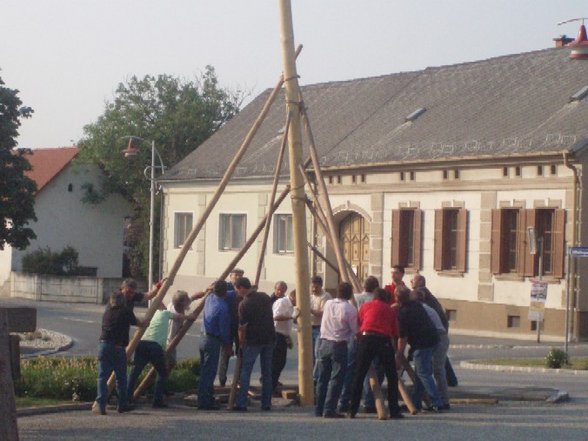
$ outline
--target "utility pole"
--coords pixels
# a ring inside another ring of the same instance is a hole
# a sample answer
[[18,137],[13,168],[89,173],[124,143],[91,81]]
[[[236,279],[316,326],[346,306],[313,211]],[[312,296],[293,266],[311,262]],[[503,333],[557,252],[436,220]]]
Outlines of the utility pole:
[[280,22],[283,68],[287,109],[290,116],[290,124],[288,134],[290,180],[293,220],[293,230],[295,261],[296,300],[300,313],[298,321],[298,338],[299,364],[298,368],[300,401],[302,405],[313,405],[314,396],[312,375],[313,363],[313,353],[311,333],[309,279],[306,218],[305,205],[304,181],[298,165],[302,163],[302,135],[300,117],[300,93],[297,74],[291,6],[291,0],[279,0]]

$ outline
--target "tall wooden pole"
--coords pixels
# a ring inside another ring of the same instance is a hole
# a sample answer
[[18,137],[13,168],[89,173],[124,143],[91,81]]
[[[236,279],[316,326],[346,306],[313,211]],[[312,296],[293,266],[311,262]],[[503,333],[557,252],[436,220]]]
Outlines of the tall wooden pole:
[[298,323],[299,359],[298,371],[299,375],[299,392],[302,405],[312,405],[314,400],[313,379],[312,381],[313,355],[311,333],[309,279],[306,219],[305,207],[304,182],[298,167],[301,162],[302,145],[301,140],[300,107],[300,94],[295,60],[294,41],[291,6],[290,0],[279,0],[280,20],[280,29],[282,49],[283,71],[285,86],[287,109],[291,116],[290,129],[288,134],[289,148],[289,163],[293,220],[293,232],[296,269],[295,273],[297,304],[300,310]]

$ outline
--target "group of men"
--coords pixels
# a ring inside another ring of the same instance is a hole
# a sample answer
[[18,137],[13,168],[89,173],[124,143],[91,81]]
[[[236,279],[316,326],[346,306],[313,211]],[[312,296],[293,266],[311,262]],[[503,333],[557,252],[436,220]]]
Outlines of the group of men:
[[[280,375],[286,362],[288,348],[292,346],[290,335],[295,314],[295,292],[286,297],[287,285],[282,281],[276,283],[274,293],[270,296],[253,288],[249,279],[243,276],[243,270],[235,269],[231,274],[231,282],[220,281],[215,282],[212,293],[205,299],[201,346],[200,347],[201,371],[198,389],[198,408],[206,410],[216,410],[221,409],[214,397],[214,383],[218,367],[220,383],[223,387],[227,380],[226,375],[229,357],[236,352],[242,361],[239,375],[237,379],[239,388],[232,411],[247,411],[249,389],[253,367],[258,356],[260,360],[262,390],[261,409],[267,411],[271,409],[272,393],[278,389]],[[219,361],[220,351],[228,355]]]
[[390,418],[402,418],[402,411],[398,403],[398,370],[411,369],[405,354],[408,344],[414,361],[415,373],[412,401],[417,410],[422,410],[425,391],[430,401],[427,410],[439,412],[450,408],[445,368],[449,343],[447,334],[448,321],[442,306],[427,288],[424,276],[415,273],[411,281],[412,291],[403,283],[404,267],[394,266],[392,270],[392,283],[380,289],[378,280],[371,275],[364,281],[364,292],[353,295],[351,285],[347,283],[339,285],[334,300],[322,290],[322,280],[317,277],[312,279],[311,314],[316,318],[320,317],[320,323],[313,321],[313,336],[316,342],[315,347],[316,416],[328,418],[356,417],[363,394],[366,412],[375,412],[374,400],[366,379],[369,369],[373,366],[378,382],[382,383],[385,374],[387,381],[387,395]]
[[[262,391],[261,410],[271,410],[272,394],[279,391],[279,379],[286,362],[288,348],[292,348],[291,331],[297,316],[295,290],[286,296],[287,286],[283,281],[276,282],[272,296],[257,291],[241,269],[234,269],[229,282],[218,280],[205,292],[189,295],[184,291],[176,291],[168,308],[157,311],[149,324],[134,317],[134,303],[154,298],[161,285],[156,285],[146,294],[137,293],[135,280],[128,279],[123,282],[120,292],[113,293],[104,314],[99,349],[98,394],[92,412],[106,414],[107,381],[113,371],[116,375],[119,413],[132,409],[133,392],[139,375],[147,363],[152,363],[158,374],[152,407],[167,407],[163,399],[164,385],[170,368],[175,362],[175,354],[167,358],[164,351],[184,320],[195,320],[195,314],[184,315],[191,301],[204,297],[202,332],[200,344],[200,378],[198,386],[198,408],[205,410],[220,410],[214,394],[214,382],[218,372],[220,386],[226,385],[229,360],[234,353],[241,357],[241,369],[237,379],[239,388],[232,411],[247,411],[249,386],[255,361],[260,358]],[[404,268],[396,265],[392,271],[392,283],[381,289],[377,279],[371,275],[364,281],[364,291],[354,295],[350,283],[339,284],[334,298],[324,290],[322,278],[317,275],[311,279],[310,307],[314,356],[315,414],[325,418],[355,417],[362,399],[367,412],[375,411],[374,399],[365,377],[372,366],[380,383],[386,375],[388,406],[391,418],[402,418],[398,395],[398,371],[409,367],[405,354],[408,344],[414,362],[416,375],[414,382],[412,400],[417,409],[422,409],[424,391],[430,399],[429,410],[438,412],[449,407],[445,366],[449,341],[447,336],[448,322],[443,308],[425,285],[425,277],[416,273],[411,280],[413,291],[409,290],[403,282]],[[125,349],[129,341],[129,329],[131,325],[148,327],[136,349],[134,367],[127,382]]]

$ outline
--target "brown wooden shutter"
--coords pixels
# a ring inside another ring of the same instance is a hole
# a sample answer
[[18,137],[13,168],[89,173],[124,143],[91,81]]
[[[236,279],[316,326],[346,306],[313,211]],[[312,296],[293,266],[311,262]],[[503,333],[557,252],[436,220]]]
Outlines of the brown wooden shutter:
[[414,240],[413,244],[414,262],[414,268],[419,271],[422,267],[422,254],[421,250],[422,244],[422,234],[423,236],[422,227],[422,219],[423,211],[419,209],[414,209],[414,225],[413,236]]
[[554,218],[553,239],[553,276],[557,278],[563,278],[564,274],[565,238],[565,209],[556,209]]
[[524,267],[524,271],[523,275],[529,277],[535,276],[537,267],[537,255],[530,255],[530,245],[528,240],[527,229],[532,226],[537,231],[536,218],[536,209],[527,209],[524,210],[526,214],[525,243],[524,257],[525,261]]
[[394,209],[396,210],[392,210],[392,219],[391,242],[391,265],[396,265],[401,263],[399,261],[400,257],[400,242],[401,244],[400,235],[400,224],[401,214],[399,209]]
[[529,255],[528,242],[527,227],[526,218],[526,214],[527,210],[521,209],[518,212],[519,220],[518,218],[517,245],[517,271],[518,275],[523,276],[525,275],[525,262],[533,257]]
[[462,272],[466,272],[467,264],[467,221],[468,211],[464,208],[458,209],[457,222],[457,250],[456,267],[457,271]]
[[491,270],[493,274],[501,274],[503,266],[501,261],[502,257],[502,213],[502,209],[491,209],[491,215],[492,222],[491,229]]
[[434,242],[434,269],[437,271],[443,271],[443,209],[435,209],[435,219]]

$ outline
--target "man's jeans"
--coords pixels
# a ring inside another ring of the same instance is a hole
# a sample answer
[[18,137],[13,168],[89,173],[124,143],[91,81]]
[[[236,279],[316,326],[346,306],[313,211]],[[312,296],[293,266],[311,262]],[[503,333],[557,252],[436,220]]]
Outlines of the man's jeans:
[[239,381],[240,385],[240,389],[235,403],[236,407],[243,408],[247,407],[248,394],[251,376],[254,364],[259,354],[260,359],[262,383],[262,398],[261,405],[262,409],[268,410],[271,408],[272,388],[272,367],[273,349],[274,343],[263,345],[245,345],[243,348],[243,355],[242,366]]
[[444,334],[440,334],[440,340],[434,350],[432,358],[433,368],[433,372],[439,393],[441,399],[444,405],[449,404],[449,398],[447,377],[446,370],[447,353],[449,348],[449,339],[446,333]]
[[118,405],[120,409],[128,405],[127,396],[127,374],[126,370],[127,362],[125,348],[121,346],[117,346],[111,343],[104,342],[100,342],[99,346],[98,355],[99,364],[98,368],[97,395],[96,401],[102,411],[105,411],[108,398],[108,388],[107,383],[109,378],[113,371],[115,372],[118,398]]
[[422,408],[422,400],[423,392],[426,391],[429,396],[432,405],[438,407],[442,407],[443,403],[440,398],[438,390],[433,377],[432,358],[435,346],[423,349],[417,349],[414,351],[413,356],[415,367],[415,372],[419,381],[415,381],[412,398],[415,406],[418,410]]
[[288,345],[286,336],[276,331],[276,342],[273,353],[272,366],[272,390],[276,390],[281,373],[286,364],[287,358]]
[[220,338],[208,335],[201,336],[200,353],[200,378],[198,388],[198,406],[204,408],[213,406],[214,402],[214,390],[213,386],[216,375],[219,359],[220,350],[222,343]]
[[335,413],[347,367],[347,356],[348,350],[346,341],[337,342],[323,339],[319,339],[317,364],[318,368],[318,379],[316,389],[316,404],[315,415],[321,416],[325,413]]
[[318,367],[317,365],[318,351],[320,339],[320,327],[313,326],[311,331],[312,339],[313,363],[313,380],[315,384],[318,380]]
[[163,399],[164,388],[168,373],[165,358],[165,354],[162,347],[158,343],[153,341],[141,340],[136,347],[134,358],[134,366],[129,377],[128,386],[128,397],[132,399],[135,386],[138,378],[146,365],[150,362],[157,372],[158,376],[154,392],[154,403],[161,403]]
[[348,344],[347,351],[348,351],[347,358],[347,367],[339,400],[338,408],[340,412],[347,412],[349,409],[349,405],[351,397],[351,388],[356,361],[356,338],[351,338]]

